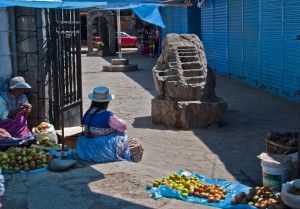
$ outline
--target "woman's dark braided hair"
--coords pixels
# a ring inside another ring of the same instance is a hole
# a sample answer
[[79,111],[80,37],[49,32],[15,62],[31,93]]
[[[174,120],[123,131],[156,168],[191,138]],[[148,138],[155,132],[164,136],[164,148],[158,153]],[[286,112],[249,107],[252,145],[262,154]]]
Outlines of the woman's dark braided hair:
[[109,101],[104,102],[100,102],[92,101],[91,105],[87,111],[86,112],[83,118],[82,124],[84,124],[85,119],[89,111],[93,108],[97,108],[97,109],[91,116],[88,123],[88,137],[90,137],[90,125],[93,118],[98,112],[102,110],[106,110],[108,106],[109,102]]

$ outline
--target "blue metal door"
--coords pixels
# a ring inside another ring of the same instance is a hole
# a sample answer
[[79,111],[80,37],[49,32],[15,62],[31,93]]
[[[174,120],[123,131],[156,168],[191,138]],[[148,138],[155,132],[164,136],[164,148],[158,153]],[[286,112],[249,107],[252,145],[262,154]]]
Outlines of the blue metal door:
[[267,0],[261,0],[261,87],[273,92],[277,94],[282,94],[283,70],[283,30],[282,17],[283,13],[282,6],[282,0],[275,0],[271,1]]
[[180,34],[184,34],[188,33],[188,23],[187,12],[187,8],[185,7],[181,7],[177,6],[179,7],[172,7],[172,15],[173,19],[172,32],[175,33]]
[[217,0],[219,1],[215,1],[214,14],[214,46],[215,44],[214,51],[214,70],[219,73],[221,73],[227,75],[228,73],[228,55],[227,28],[227,1],[225,0]]
[[190,6],[192,7],[188,7],[188,23],[187,21],[188,27],[188,33],[192,34],[196,34],[200,39],[201,35],[201,9],[195,6]]
[[283,85],[282,89],[284,97],[291,98],[295,100],[297,99],[296,91],[300,89],[300,36],[299,38],[300,32],[300,5],[299,0],[285,0],[283,16],[284,16],[283,35],[283,55],[284,64],[283,67]]
[[202,5],[202,17],[201,19],[202,23],[201,28],[202,26],[202,34],[201,38],[203,43],[209,67],[215,71],[219,73],[227,75],[228,73],[228,53],[227,30],[227,0],[218,0],[220,1],[211,0],[206,4]]
[[243,62],[244,82],[248,83],[255,86],[259,86],[260,80],[260,15],[259,0],[244,0],[243,3]]
[[228,72],[229,76],[236,77],[234,78],[244,79],[243,60],[243,6],[242,1],[238,0],[231,0],[229,1],[228,2]]
[[202,18],[201,16],[202,26],[201,24],[202,35],[201,39],[203,43],[208,65],[211,69],[215,69],[215,63],[214,56],[215,56],[214,52],[215,46],[214,41],[214,8],[213,1],[208,1],[211,3],[206,4],[202,4]]
[[172,32],[172,25],[173,27],[172,21],[173,23],[172,18],[172,7],[162,7],[161,10],[161,15],[163,19],[163,21],[166,27],[163,29],[162,30],[162,40],[164,40],[167,34]]

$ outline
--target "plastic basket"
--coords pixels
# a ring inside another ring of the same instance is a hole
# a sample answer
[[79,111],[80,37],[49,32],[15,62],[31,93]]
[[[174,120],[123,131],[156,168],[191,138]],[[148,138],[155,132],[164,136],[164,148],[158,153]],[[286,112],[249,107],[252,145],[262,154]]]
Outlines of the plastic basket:
[[291,154],[297,152],[297,147],[288,147],[277,143],[273,141],[271,141],[267,139],[265,139],[266,141],[266,152],[270,154],[275,154],[286,155]]

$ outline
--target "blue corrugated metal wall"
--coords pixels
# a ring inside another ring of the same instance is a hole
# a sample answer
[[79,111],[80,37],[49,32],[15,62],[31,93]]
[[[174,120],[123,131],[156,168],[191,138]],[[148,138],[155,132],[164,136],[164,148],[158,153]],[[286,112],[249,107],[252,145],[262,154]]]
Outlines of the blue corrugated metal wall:
[[163,30],[162,28],[162,40],[164,40],[166,36],[166,34],[171,33],[172,33],[172,14],[171,16],[172,12],[172,7],[162,7],[161,10],[161,15],[163,19],[163,21],[166,26]]
[[215,4],[214,11],[214,42],[215,46],[214,53],[215,54],[214,59],[215,64],[214,66],[216,71],[223,74],[227,75],[228,73],[228,52],[227,31],[227,1],[225,0],[217,0]]
[[185,7],[172,7],[173,11],[172,10],[173,23],[172,27],[173,29],[173,33],[184,34],[184,33],[188,33],[188,29],[187,8]]
[[299,0],[286,0],[284,4],[283,11],[283,16],[284,20],[283,31],[284,34],[283,41],[284,48],[283,52],[284,54],[283,58],[284,62],[283,77],[283,97],[290,97],[295,99],[297,98],[296,91],[300,89],[300,40],[296,40],[297,35],[300,35],[300,4]]
[[215,69],[214,51],[215,47],[214,41],[214,12],[213,1],[210,1],[211,3],[204,5],[202,5],[202,15],[201,17],[202,23],[201,25],[202,35],[201,39],[203,43],[208,64],[210,68]]
[[296,101],[297,97],[296,93],[300,88],[300,40],[296,40],[297,35],[300,35],[300,5],[298,0],[242,0],[232,0],[228,2],[228,32],[229,54],[228,60],[229,62],[229,75],[242,79],[243,81],[252,85],[257,86],[271,92],[286,98]]
[[231,0],[229,1],[228,2],[228,72],[229,76],[236,77],[242,79],[244,78],[243,61],[243,6],[241,2],[241,0]]
[[228,73],[228,53],[227,30],[227,0],[221,0],[217,1],[211,0],[206,4],[202,5],[202,16],[201,18],[202,22],[201,26],[202,34],[201,38],[204,45],[206,55],[209,67],[215,71],[227,75]]
[[259,11],[259,0],[244,0],[243,5],[243,62],[243,66],[244,78],[243,76],[245,82],[255,86],[259,86],[260,76],[260,44],[259,40],[260,36]]
[[282,94],[283,70],[283,45],[282,14],[282,0],[274,0],[270,2],[269,0],[261,0],[261,63],[261,86],[267,90],[272,91],[279,94]]

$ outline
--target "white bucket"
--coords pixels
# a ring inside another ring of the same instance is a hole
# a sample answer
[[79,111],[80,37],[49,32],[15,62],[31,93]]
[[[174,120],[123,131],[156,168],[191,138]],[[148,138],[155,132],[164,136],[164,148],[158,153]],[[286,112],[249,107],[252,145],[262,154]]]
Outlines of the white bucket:
[[274,162],[269,162],[262,160],[261,162],[262,170],[263,182],[263,186],[269,186],[273,188],[280,189],[283,183],[285,183],[290,180],[291,174],[291,165],[272,163]]

